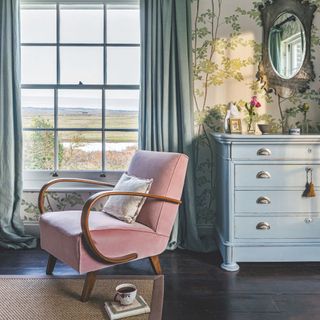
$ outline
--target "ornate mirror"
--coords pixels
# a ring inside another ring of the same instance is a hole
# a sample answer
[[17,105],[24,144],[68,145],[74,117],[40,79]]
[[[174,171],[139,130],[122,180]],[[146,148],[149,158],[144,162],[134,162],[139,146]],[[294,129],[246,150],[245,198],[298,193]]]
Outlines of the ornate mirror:
[[312,22],[316,6],[311,4],[307,1],[299,0],[276,0],[272,1],[266,1],[265,4],[260,6],[261,15],[263,27],[263,37],[262,60],[259,66],[258,77],[268,92],[273,91],[281,97],[289,97],[298,92],[303,92],[309,88],[308,82],[315,79],[311,57],[310,45],[311,43],[311,30]]

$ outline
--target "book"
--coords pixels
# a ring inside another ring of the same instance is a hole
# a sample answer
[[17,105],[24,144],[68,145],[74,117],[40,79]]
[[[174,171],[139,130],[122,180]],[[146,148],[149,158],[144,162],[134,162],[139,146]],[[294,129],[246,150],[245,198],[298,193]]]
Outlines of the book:
[[146,313],[150,313],[150,308],[149,306],[143,298],[142,296],[138,295],[137,296],[133,303],[129,305],[125,306],[120,304],[119,302],[111,301],[106,301],[105,304],[105,309],[110,319],[111,320],[121,319],[127,317],[129,317]]

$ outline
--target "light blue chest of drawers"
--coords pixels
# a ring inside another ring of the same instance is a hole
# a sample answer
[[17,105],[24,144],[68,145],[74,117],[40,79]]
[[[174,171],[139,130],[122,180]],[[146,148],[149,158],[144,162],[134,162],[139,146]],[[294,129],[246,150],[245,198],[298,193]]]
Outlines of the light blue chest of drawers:
[[[320,135],[295,136],[283,135],[265,135],[261,136],[237,135],[214,133],[216,157],[216,176],[215,187],[217,200],[216,221],[216,228],[217,242],[223,258],[222,268],[228,271],[237,271],[239,267],[237,262],[320,261]],[[307,168],[312,169],[316,193],[316,197],[306,198],[302,196],[306,183],[306,172]]]

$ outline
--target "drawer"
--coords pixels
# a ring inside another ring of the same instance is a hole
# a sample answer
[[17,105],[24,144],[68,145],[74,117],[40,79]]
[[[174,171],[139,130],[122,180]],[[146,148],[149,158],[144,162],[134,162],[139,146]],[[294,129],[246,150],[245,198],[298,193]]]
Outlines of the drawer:
[[320,165],[271,165],[267,164],[241,165],[237,164],[235,167],[235,187],[295,187],[304,188],[306,181],[306,168],[311,168],[313,172],[313,182],[315,186],[320,186]]
[[319,159],[320,155],[320,146],[311,144],[310,145],[302,144],[292,144],[288,145],[274,144],[232,144],[231,149],[231,155],[232,159],[237,160],[237,159],[242,160],[308,160]]
[[[246,213],[254,213],[258,214],[263,213],[301,213],[320,212],[320,193],[315,197],[306,198],[302,196],[302,190],[294,191],[258,191],[235,191],[235,214]],[[320,229],[319,231],[319,238],[320,236]]]
[[249,217],[235,217],[235,238],[242,239],[274,239],[278,238],[289,239],[293,239],[320,238],[320,217],[271,217],[265,216],[257,218]]

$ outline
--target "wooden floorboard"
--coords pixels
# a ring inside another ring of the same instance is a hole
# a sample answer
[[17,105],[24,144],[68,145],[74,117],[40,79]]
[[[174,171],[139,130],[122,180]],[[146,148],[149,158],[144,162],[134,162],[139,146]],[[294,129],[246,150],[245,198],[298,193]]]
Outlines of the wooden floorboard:
[[[320,263],[240,263],[240,271],[235,273],[229,273],[220,269],[221,258],[218,253],[202,254],[179,250],[173,252],[167,251],[159,257],[165,274],[165,283],[164,320],[283,320],[315,320],[320,319]],[[0,275],[44,275],[47,261],[47,254],[40,249],[15,251],[0,249]],[[105,269],[99,274],[122,275],[152,275],[153,271],[147,259]],[[73,275],[78,273],[72,269],[58,261],[54,271],[55,275]]]

